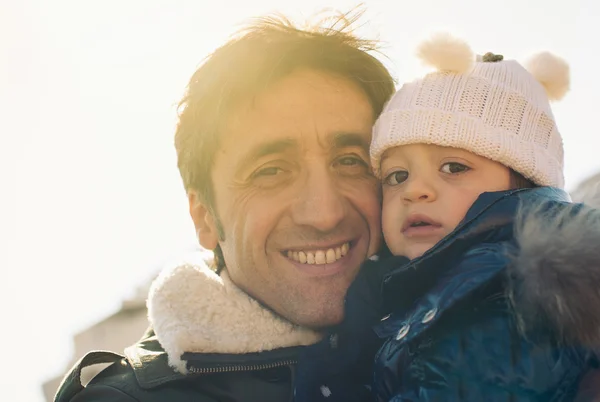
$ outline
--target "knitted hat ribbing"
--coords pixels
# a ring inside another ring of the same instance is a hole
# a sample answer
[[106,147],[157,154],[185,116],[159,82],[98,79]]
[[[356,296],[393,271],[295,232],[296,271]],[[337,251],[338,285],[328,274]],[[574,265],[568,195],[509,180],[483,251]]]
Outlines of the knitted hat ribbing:
[[562,188],[564,184],[563,168],[564,160],[562,139],[557,129],[549,100],[559,100],[569,89],[569,67],[563,60],[548,53],[542,53],[532,58],[527,70],[514,60],[503,60],[502,56],[488,54],[476,60],[468,45],[447,35],[439,35],[419,47],[420,57],[438,70],[422,78],[406,84],[391,98],[375,125],[371,147],[372,165],[377,176],[380,176],[380,162],[382,154],[391,147],[419,143],[432,144],[463,149],[503,164],[521,174],[538,185]]

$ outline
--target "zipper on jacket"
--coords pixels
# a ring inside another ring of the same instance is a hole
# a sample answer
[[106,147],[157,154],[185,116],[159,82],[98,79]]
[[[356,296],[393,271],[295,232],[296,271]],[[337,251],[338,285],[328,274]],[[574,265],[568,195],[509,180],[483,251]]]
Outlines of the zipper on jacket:
[[258,364],[242,365],[232,365],[213,367],[205,367],[201,368],[195,367],[189,367],[188,370],[190,373],[199,374],[222,373],[230,372],[249,371],[256,371],[273,368],[286,366],[293,365],[297,364],[297,360],[284,360],[278,362]]
[[290,396],[289,400],[290,402],[294,402],[296,398],[296,373],[297,367],[294,365],[290,365],[290,371],[291,379],[290,384],[291,382]]

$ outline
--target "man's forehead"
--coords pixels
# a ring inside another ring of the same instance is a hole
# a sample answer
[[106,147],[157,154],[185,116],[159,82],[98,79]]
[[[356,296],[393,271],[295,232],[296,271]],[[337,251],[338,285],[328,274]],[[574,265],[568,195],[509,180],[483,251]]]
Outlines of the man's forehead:
[[372,108],[366,95],[353,83],[345,79],[325,74],[303,71],[289,75],[258,94],[250,101],[242,103],[230,116],[222,133],[221,151],[237,159],[248,153],[258,156],[284,150],[309,151],[328,150],[341,147],[356,146],[367,149],[370,143],[373,120]]
[[359,147],[368,149],[370,144],[370,134],[366,132],[361,133],[355,132],[333,132],[331,133],[323,133],[302,135],[302,133],[295,135],[286,136],[280,139],[269,140],[256,144],[260,148],[271,148],[277,144],[285,144],[299,148],[314,148],[316,145],[324,150],[329,150],[334,148],[351,147]]

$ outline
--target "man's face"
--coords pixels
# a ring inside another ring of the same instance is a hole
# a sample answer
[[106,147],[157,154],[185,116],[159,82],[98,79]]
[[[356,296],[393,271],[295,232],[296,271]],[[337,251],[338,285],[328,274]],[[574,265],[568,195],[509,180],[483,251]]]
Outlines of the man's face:
[[381,173],[383,184],[383,231],[386,243],[394,255],[402,255],[412,259],[419,257],[456,228],[480,194],[485,192],[506,190],[510,188],[510,171],[506,166],[464,150],[433,145],[415,144],[392,148],[384,153],[381,163]]
[[212,173],[216,218],[220,220],[225,237],[219,241],[230,277],[238,286],[282,316],[299,325],[321,327],[338,323],[343,317],[343,302],[347,289],[357,273],[362,262],[377,251],[381,241],[379,185],[370,170],[368,149],[374,118],[372,108],[365,94],[352,82],[337,76],[312,70],[298,70],[281,79],[232,113],[225,128],[220,148],[215,157]]

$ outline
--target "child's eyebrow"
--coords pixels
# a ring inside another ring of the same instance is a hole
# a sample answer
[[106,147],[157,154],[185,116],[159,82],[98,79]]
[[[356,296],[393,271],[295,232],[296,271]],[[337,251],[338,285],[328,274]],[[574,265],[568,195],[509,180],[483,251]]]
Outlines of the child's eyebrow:
[[381,165],[382,165],[384,161],[385,161],[389,158],[389,154],[386,149],[386,151],[381,155],[381,157],[379,162],[381,167]]

